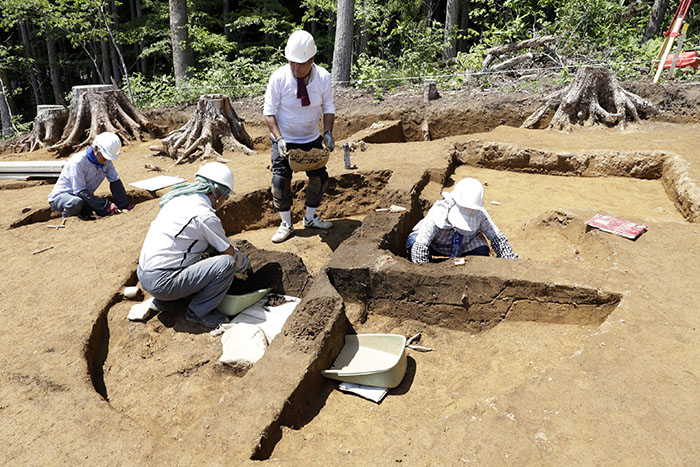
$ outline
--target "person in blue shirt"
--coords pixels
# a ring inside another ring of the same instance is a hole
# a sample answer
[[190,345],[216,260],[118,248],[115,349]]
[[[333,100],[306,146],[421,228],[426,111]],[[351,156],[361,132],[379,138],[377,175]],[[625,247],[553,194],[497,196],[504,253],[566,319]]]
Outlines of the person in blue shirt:
[[[116,134],[109,132],[103,132],[96,136],[92,145],[70,157],[63,169],[48,199],[51,209],[60,212],[63,218],[77,216],[83,219],[92,219],[94,214],[102,217],[118,213],[123,209],[129,209],[134,208],[127,195],[123,184],[114,166],[113,162],[117,160],[122,146],[121,141]],[[110,182],[110,190],[115,202],[108,199],[95,196],[94,192],[102,183],[105,178]]]

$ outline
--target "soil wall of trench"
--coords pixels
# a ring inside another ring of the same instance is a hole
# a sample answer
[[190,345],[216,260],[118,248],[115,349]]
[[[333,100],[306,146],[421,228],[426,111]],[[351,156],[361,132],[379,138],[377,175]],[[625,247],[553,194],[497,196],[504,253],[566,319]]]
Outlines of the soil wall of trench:
[[[696,187],[678,187],[684,169],[671,155],[656,153],[640,155],[598,154],[573,156],[468,143],[454,146],[445,170],[427,170],[409,191],[400,192],[384,189],[391,172],[364,175],[365,180],[337,179],[335,197],[354,196],[365,186],[380,186],[371,193],[377,205],[399,204],[410,208],[399,214],[372,211],[370,203],[365,207],[368,214],[353,235],[337,247],[331,259],[318,276],[310,280],[303,266],[293,261],[295,271],[278,270],[280,290],[297,290],[304,298],[264,356],[230,391],[231,411],[259,412],[259,423],[244,429],[238,438],[243,458],[267,459],[282,435],[282,426],[301,427],[320,409],[307,395],[328,393],[332,384],[321,376],[321,369],[328,368],[343,345],[343,335],[354,332],[353,322],[361,322],[379,314],[422,321],[428,324],[475,332],[486,331],[505,319],[558,323],[600,325],[623,298],[620,291],[604,290],[581,273],[564,266],[549,265],[546,271],[525,262],[510,262],[489,258],[469,258],[469,274],[453,263],[414,265],[405,256],[402,245],[411,227],[422,217],[429,206],[420,193],[430,181],[445,181],[457,165],[470,164],[502,169],[588,176],[607,174],[661,179],[685,217],[694,222],[700,212]],[[513,92],[505,95],[488,94],[445,96],[435,103],[421,104],[422,96],[409,96],[381,104],[367,103],[363,106],[336,103],[337,108],[353,108],[338,115],[335,136],[340,140],[380,120],[400,120],[407,141],[426,140],[426,121],[430,138],[486,131],[501,125],[518,126],[540,103],[531,94]],[[102,378],[106,338],[105,319],[97,322],[85,354],[96,391],[106,397],[107,391]],[[227,233],[272,225],[276,217],[272,210],[253,220],[244,217],[251,210],[240,207],[222,215]],[[675,100],[667,101],[670,90],[660,87],[649,95],[673,108]],[[249,246],[241,245],[258,266],[267,261],[266,255]],[[257,206],[266,205],[267,192],[259,192],[243,200]],[[697,107],[688,108],[683,118],[694,119],[699,113]],[[351,305],[361,313],[348,320],[347,311]],[[278,382],[274,388],[265,383],[274,377]],[[254,394],[245,391],[250,387],[261,388]],[[294,186],[295,196],[301,196],[301,187]],[[241,218],[231,218],[233,212],[243,213]],[[289,369],[280,376],[280,368]],[[695,95],[686,89],[685,96]]]

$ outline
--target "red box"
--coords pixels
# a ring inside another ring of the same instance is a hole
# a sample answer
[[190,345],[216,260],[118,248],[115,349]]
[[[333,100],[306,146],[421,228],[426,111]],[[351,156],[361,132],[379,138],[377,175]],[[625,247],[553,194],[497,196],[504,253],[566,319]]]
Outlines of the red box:
[[597,214],[587,221],[586,224],[604,231],[610,233],[622,236],[634,240],[648,229],[645,225],[638,224],[609,216]]

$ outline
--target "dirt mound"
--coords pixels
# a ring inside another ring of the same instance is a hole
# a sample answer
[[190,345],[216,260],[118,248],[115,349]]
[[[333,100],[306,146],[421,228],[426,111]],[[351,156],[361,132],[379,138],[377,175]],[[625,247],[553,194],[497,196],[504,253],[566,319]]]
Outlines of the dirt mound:
[[233,243],[238,249],[248,257],[253,270],[246,279],[235,279],[228,293],[235,294],[242,294],[265,288],[271,288],[274,293],[302,297],[306,288],[310,283],[311,277],[302,259],[297,255],[286,252],[257,249],[251,243],[244,240],[239,240]]

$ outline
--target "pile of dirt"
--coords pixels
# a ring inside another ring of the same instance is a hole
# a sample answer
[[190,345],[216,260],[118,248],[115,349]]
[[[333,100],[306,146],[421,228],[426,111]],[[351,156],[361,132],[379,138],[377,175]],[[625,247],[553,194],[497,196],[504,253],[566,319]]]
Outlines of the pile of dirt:
[[328,155],[328,151],[323,149],[313,148],[310,150],[306,151],[299,149],[293,149],[289,151],[289,157],[290,161],[294,161],[300,164],[305,164],[311,165],[317,163]]
[[235,278],[229,291],[230,294],[243,294],[266,288],[270,288],[275,293],[301,297],[312,279],[302,259],[293,253],[258,249],[248,241],[238,240],[232,243],[249,259],[252,269],[245,278]]

